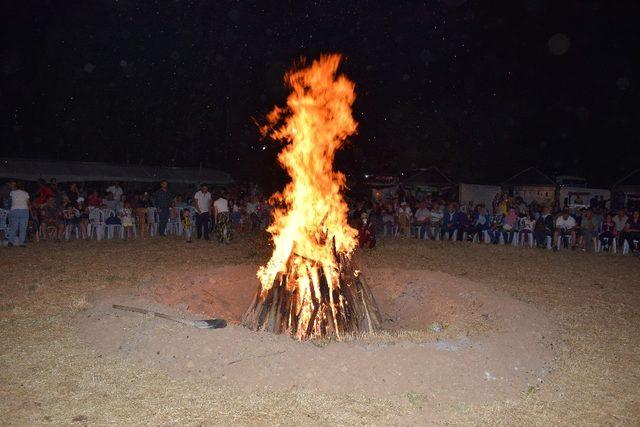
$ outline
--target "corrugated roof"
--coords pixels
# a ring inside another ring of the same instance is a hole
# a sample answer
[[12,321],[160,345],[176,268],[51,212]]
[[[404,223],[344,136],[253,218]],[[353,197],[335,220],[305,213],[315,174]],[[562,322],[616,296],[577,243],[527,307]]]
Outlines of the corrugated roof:
[[100,182],[111,181],[134,182],[155,182],[165,179],[174,183],[195,184],[203,182],[218,185],[228,185],[234,182],[230,175],[224,172],[206,168],[184,168],[157,166],[123,165],[93,162],[79,162],[52,160],[0,158],[0,178],[13,178],[28,181],[35,181],[42,178],[47,181],[54,178],[61,182]]
[[636,169],[638,170],[633,171],[622,178],[613,185],[614,189],[615,188],[630,186],[635,187],[640,186],[640,169]]
[[556,185],[555,181],[541,171],[534,167],[530,167],[522,171],[508,179],[501,184],[506,185],[533,185],[554,186]]
[[452,185],[453,181],[436,167],[430,167],[428,168],[414,169],[409,177],[401,183],[404,185],[412,186],[421,185],[423,186],[428,185],[438,186],[447,185]]

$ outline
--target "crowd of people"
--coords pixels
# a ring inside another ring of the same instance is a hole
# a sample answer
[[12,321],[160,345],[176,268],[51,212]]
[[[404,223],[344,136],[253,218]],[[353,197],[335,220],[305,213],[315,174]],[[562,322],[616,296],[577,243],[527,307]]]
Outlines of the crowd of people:
[[[172,192],[168,182],[164,179],[154,191],[125,191],[119,183],[114,182],[102,191],[73,182],[63,186],[53,179],[48,183],[42,180],[29,191],[23,183],[10,179],[0,191],[0,235],[5,246],[25,246],[27,241],[53,240],[58,242],[71,239],[114,238],[117,232],[122,239],[143,238],[150,236],[182,235],[188,243],[194,238],[208,240],[212,231],[216,241],[227,243],[234,234],[264,230],[270,221],[270,207],[255,188],[237,188],[212,192],[205,183],[195,192]],[[593,199],[588,207],[577,209],[559,208],[533,202],[527,203],[521,198],[497,194],[490,206],[468,202],[463,205],[430,196],[418,201],[411,194],[400,189],[392,199],[381,202],[350,201],[349,220],[359,229],[360,246],[372,248],[376,243],[376,235],[424,239],[478,242],[534,246],[556,250],[563,248],[579,249],[583,251],[640,252],[640,212],[623,209],[613,212],[607,209],[604,200]]]
[[117,232],[124,239],[177,234],[184,236],[187,242],[192,242],[192,233],[196,239],[210,240],[210,230],[219,242],[228,243],[235,233],[252,232],[265,228],[269,218],[269,206],[251,189],[240,188],[210,192],[207,184],[202,184],[197,192],[172,192],[166,180],[161,181],[156,191],[125,191],[120,183],[114,182],[101,192],[98,188],[88,189],[84,184],[72,183],[62,186],[54,178],[48,183],[42,180],[29,192],[24,183],[13,180],[6,182],[0,193],[0,232],[5,246],[25,246],[28,241],[53,240],[57,242],[71,239],[74,234],[77,239],[101,238],[113,238]]
[[490,206],[469,202],[461,206],[457,203],[431,197],[418,201],[402,190],[393,199],[382,202],[369,202],[365,200],[350,203],[350,217],[355,221],[359,221],[361,246],[374,247],[377,234],[426,239],[460,241],[464,240],[498,244],[518,244],[558,250],[562,248],[579,249],[583,251],[621,251],[640,253],[640,214],[638,210],[630,211],[623,209],[613,212],[607,209],[604,200],[593,199],[589,206],[574,209],[554,207],[534,202],[526,204],[521,197],[509,197],[505,194],[497,194]]

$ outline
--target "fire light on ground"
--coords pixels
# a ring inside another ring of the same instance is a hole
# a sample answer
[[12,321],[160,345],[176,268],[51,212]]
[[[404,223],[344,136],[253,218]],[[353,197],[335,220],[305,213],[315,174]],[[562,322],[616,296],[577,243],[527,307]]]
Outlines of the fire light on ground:
[[272,196],[276,206],[273,224],[268,230],[272,235],[274,246],[272,257],[258,272],[260,285],[255,298],[244,318],[244,324],[254,329],[289,334],[299,339],[330,336],[340,338],[346,334],[371,331],[379,325],[379,314],[373,297],[351,262],[351,256],[357,245],[357,231],[347,224],[348,208],[340,192],[345,187],[345,175],[332,169],[335,153],[356,130],[357,124],[352,116],[351,107],[355,99],[354,83],[342,75],[336,75],[341,55],[325,55],[305,68],[295,69],[286,74],[285,81],[292,91],[284,108],[277,107],[267,116],[270,126],[265,130],[275,139],[286,143],[277,158],[292,179],[282,192]]

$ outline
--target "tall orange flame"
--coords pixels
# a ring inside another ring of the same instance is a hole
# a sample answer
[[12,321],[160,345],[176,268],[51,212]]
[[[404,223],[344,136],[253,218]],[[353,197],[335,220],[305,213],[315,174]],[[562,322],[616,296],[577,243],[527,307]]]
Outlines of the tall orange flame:
[[[337,276],[334,251],[348,257],[356,246],[357,231],[347,224],[347,206],[341,194],[345,184],[345,175],[332,169],[336,151],[345,143],[345,139],[356,132],[357,124],[352,116],[351,107],[355,99],[354,84],[343,75],[336,75],[341,58],[338,54],[322,56],[308,67],[291,71],[285,75],[285,82],[292,89],[285,108],[276,107],[268,116],[271,137],[287,142],[277,158],[292,179],[281,193],[276,193],[273,197],[279,207],[274,210],[274,222],[269,228],[274,244],[274,250],[270,261],[258,271],[263,294],[272,287],[277,274],[294,267],[297,279],[289,286],[298,286],[298,310],[304,313],[307,300],[318,292],[318,278],[313,266],[320,265],[329,284],[336,283]],[[287,265],[292,253],[299,255],[294,265]],[[299,322],[304,323],[304,314]]]

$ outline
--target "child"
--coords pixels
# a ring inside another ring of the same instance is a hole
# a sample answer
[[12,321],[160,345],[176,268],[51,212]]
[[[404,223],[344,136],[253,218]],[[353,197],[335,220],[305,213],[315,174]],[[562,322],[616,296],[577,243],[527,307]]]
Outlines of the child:
[[361,226],[359,232],[359,243],[361,248],[366,248],[371,249],[375,247],[376,241],[375,227],[373,225],[368,219],[368,216],[366,212],[361,213]]
[[180,211],[180,215],[184,232],[186,237],[186,243],[192,243],[191,237],[191,233],[190,212],[188,209],[183,209]]
[[598,237],[602,246],[605,251],[609,251],[610,245],[614,244],[613,243],[613,239],[617,236],[616,224],[613,220],[612,215],[608,213],[605,218],[601,225],[601,231]]
[[133,233],[134,222],[133,215],[133,210],[129,202],[125,200],[123,207],[121,211],[121,219],[125,237],[127,240],[130,239]]
[[533,215],[530,212],[527,216],[520,219],[519,224],[520,233],[519,237],[519,241],[524,243],[522,244],[533,242],[533,233],[536,222]]

